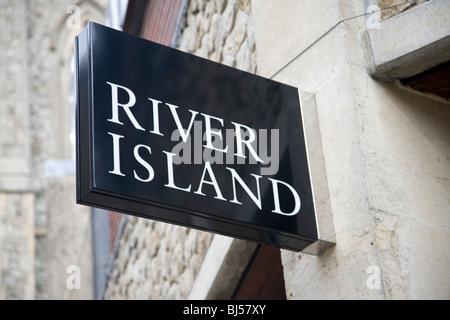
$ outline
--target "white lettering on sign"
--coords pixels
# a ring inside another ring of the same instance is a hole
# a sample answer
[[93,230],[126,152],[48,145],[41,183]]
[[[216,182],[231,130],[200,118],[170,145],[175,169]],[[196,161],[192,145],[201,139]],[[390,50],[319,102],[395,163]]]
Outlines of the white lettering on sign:
[[[211,125],[211,118],[217,120],[223,127],[223,119],[212,116],[205,114],[201,113],[205,119],[205,123],[206,129],[205,133],[206,137],[206,141],[207,143],[203,146],[206,148],[217,151],[221,152],[226,153],[228,149],[228,146],[224,149],[217,148],[213,146],[212,140],[212,136],[213,134],[217,136],[222,140],[223,140],[222,131],[218,130],[212,130]],[[214,141],[218,141],[217,139]]]
[[107,133],[113,137],[113,170],[108,172],[109,173],[122,176],[126,176],[121,172],[120,167],[120,145],[119,143],[121,138],[124,138],[124,136],[119,135],[109,132]]
[[[133,92],[129,89],[123,86],[107,82],[111,87],[112,111],[112,118],[107,120],[115,123],[123,125],[123,124],[119,119],[119,107],[122,107],[128,117],[136,129],[145,131],[145,129],[141,126],[139,124],[129,108],[133,107],[136,102],[136,98]],[[119,95],[118,90],[119,88],[126,91],[128,95],[129,99],[127,103],[123,104],[118,102],[118,97]]]
[[[145,125],[142,119],[138,121],[133,113],[132,108],[136,109],[136,97],[132,90],[122,85],[106,82],[111,88],[111,118],[106,120],[122,126],[129,120],[135,129],[164,137],[164,132],[160,126],[160,108],[168,108],[177,129],[171,133],[171,141],[181,141],[170,151],[161,151],[166,155],[167,165],[167,182],[164,186],[178,191],[191,192],[200,196],[208,196],[203,189],[205,184],[212,186],[214,190],[214,199],[225,201],[238,205],[242,205],[242,199],[238,199],[238,188],[243,189],[257,208],[262,211],[262,202],[260,184],[263,175],[276,174],[278,170],[279,160],[278,140],[279,134],[277,129],[271,130],[271,157],[268,156],[267,135],[267,129],[260,129],[259,132],[243,124],[231,121],[234,129],[222,130],[225,125],[224,119],[189,109],[189,121],[182,122],[178,113],[179,107],[175,105],[148,97],[151,104],[153,118],[150,129],[145,129],[141,124]],[[234,168],[225,167],[230,173],[230,180],[232,184],[233,199],[226,199],[212,167],[212,163],[223,164],[224,155],[228,164],[234,164],[235,156],[237,164],[245,163],[246,158],[250,164],[272,164],[269,168],[261,168],[261,175],[251,174],[254,178],[254,189],[248,186]],[[301,199],[294,187],[287,183],[276,179],[269,178],[275,207],[270,211],[276,214],[287,216],[297,215],[301,208]],[[133,176],[135,180],[146,183],[152,182],[156,174],[149,160],[153,155],[151,145],[137,144],[133,149],[133,157],[141,167],[138,174],[137,168],[133,168]],[[178,185],[174,170],[174,165],[191,164],[191,131],[194,137],[194,164],[204,164],[202,175],[188,185]],[[107,132],[112,138],[112,151],[113,167],[109,174],[124,176],[121,166],[121,144],[126,142],[126,137],[112,132]],[[287,212],[282,210],[281,203],[290,199],[280,199],[279,187],[288,191],[283,193],[284,197],[290,195],[295,207]],[[205,126],[205,133],[200,132],[203,125],[196,117],[203,118]],[[126,95],[125,101],[119,101],[119,90],[122,90],[121,99]],[[260,136],[258,147],[258,132]]]
[[137,174],[135,170],[133,171],[134,175],[134,178],[142,182],[148,182],[153,180],[154,176],[154,171],[150,164],[145,161],[140,155],[139,152],[139,148],[143,148],[147,149],[149,154],[151,154],[151,148],[148,146],[141,144],[135,146],[133,153],[135,158],[148,172],[148,177],[144,179],[140,178]]

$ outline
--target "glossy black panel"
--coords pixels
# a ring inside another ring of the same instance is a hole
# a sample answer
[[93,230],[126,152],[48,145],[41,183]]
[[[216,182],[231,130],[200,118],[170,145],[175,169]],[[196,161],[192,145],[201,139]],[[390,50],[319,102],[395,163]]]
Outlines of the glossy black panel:
[[[90,22],[76,40],[78,97],[77,116],[77,201],[81,203],[259,242],[294,250],[301,250],[317,239],[316,221],[297,89],[268,79],[244,72]],[[247,158],[240,157],[235,128],[242,128],[242,140],[249,139],[248,127],[254,129],[256,141],[250,146],[241,144]],[[174,133],[178,128],[177,121],[186,131],[190,129],[187,142],[183,144],[179,134]],[[224,153],[207,147],[209,138],[216,149],[227,149]]]

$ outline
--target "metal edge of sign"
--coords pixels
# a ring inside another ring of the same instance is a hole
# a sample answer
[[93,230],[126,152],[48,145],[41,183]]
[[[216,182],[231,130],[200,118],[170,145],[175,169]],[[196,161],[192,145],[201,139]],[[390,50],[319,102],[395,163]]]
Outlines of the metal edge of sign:
[[[86,151],[84,147],[82,151],[80,146],[84,145],[84,142],[89,141],[89,125],[86,124],[89,120],[86,113],[82,108],[87,108],[89,101],[88,95],[89,89],[89,58],[87,55],[83,57],[81,56],[81,52],[87,53],[88,39],[88,28],[86,28],[81,31],[79,35],[75,37],[74,44],[75,70],[75,92],[76,100],[75,113],[76,153],[76,200],[78,204],[90,191],[89,180],[80,178],[85,176],[85,171],[90,171],[89,158],[80,156]],[[79,61],[83,59],[87,59],[87,63],[84,61]]]
[[[133,200],[125,200],[116,196],[112,196],[93,191],[78,203],[95,207],[153,220],[177,225],[181,226],[245,240],[274,246],[280,248],[298,252],[300,247],[306,248],[313,243],[312,240],[291,234],[268,231],[263,228],[234,221],[229,221],[215,217],[204,217],[191,212],[188,213],[183,210],[177,210],[172,207],[167,207],[152,205],[146,203]],[[226,231],[231,229],[232,232]]]
[[315,213],[318,239],[301,252],[313,255],[320,255],[336,244],[335,233],[331,207],[328,185],[321,138],[320,127],[318,119],[317,108],[314,94],[298,89],[302,121],[305,138],[306,153],[307,153]]

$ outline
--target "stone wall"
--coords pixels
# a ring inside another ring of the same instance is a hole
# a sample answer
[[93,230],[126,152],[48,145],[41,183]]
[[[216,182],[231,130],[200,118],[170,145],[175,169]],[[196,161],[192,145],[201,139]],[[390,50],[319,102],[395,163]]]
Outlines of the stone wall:
[[413,7],[429,1],[430,0],[411,0],[407,1],[403,0],[376,0],[376,4],[381,10],[380,16],[380,20],[383,21],[412,8]]
[[[73,130],[73,106],[69,100],[71,89],[70,61],[72,57],[74,36],[79,33],[87,20],[102,21],[107,0],[78,1],[64,0],[0,0],[0,299],[67,299],[92,297],[92,260],[90,240],[90,209],[75,204],[75,168],[70,134]],[[67,284],[68,275],[67,268],[71,266],[77,266],[81,271],[81,288],[71,289]]]
[[0,299],[30,299],[34,297],[34,219],[34,207],[35,197],[31,183],[31,168],[30,157],[31,147],[27,74],[28,70],[27,27],[23,22],[27,18],[26,5],[25,1],[12,1],[0,0],[0,7]]
[[[123,232],[116,258],[105,293],[104,299],[186,299],[192,288],[212,239],[213,234],[182,227],[130,216],[128,216]],[[220,0],[207,1],[203,0],[191,0],[186,14],[185,24],[179,36],[178,48],[187,52],[218,62],[250,72],[256,72],[256,51],[251,18],[251,5],[249,0],[228,1]]]
[[129,215],[120,240],[119,249],[109,280],[104,299],[184,299],[188,296],[212,237],[209,233],[196,231],[191,229],[135,217]]
[[210,1],[200,0],[192,0],[189,5],[186,20],[186,25],[180,36],[178,48],[201,57],[249,72],[256,73],[257,69],[256,62],[256,49],[255,45],[253,23],[251,17],[251,0],[214,0]]
[[[107,0],[89,1],[28,1],[27,5],[29,24],[29,75],[32,163],[36,188],[35,222],[36,230],[36,299],[92,299],[92,263],[90,213],[90,208],[77,205],[75,201],[75,176],[73,150],[70,135],[74,129],[73,91],[71,91],[71,80],[73,76],[70,72],[74,38],[89,20],[103,22]],[[66,282],[71,274],[67,271],[70,266],[77,266],[80,271],[80,288],[70,289]]]
[[[90,208],[76,205],[75,198],[76,189],[73,150],[70,135],[74,129],[74,118],[73,95],[71,91],[71,80],[73,76],[70,72],[74,38],[89,20],[103,22],[106,5],[106,0],[92,1],[27,1],[29,68],[30,127],[33,176],[36,198],[35,203],[36,253],[36,299],[49,299],[92,298],[92,255],[90,241]],[[78,266],[81,272],[81,289],[70,290],[66,284],[66,279],[71,275],[67,273],[68,266]]]
[[[449,208],[450,182],[449,176],[450,158],[450,103],[405,89],[398,85],[379,82],[370,77],[365,68],[365,59],[361,44],[363,31],[367,28],[364,8],[355,1],[335,1],[331,6],[320,1],[306,0],[299,1],[279,0],[253,0],[252,5],[258,60],[258,68],[262,75],[313,93],[316,102],[337,245],[318,257],[282,250],[287,299],[450,299],[449,263],[448,257],[450,238]],[[405,27],[416,23],[414,16]]]

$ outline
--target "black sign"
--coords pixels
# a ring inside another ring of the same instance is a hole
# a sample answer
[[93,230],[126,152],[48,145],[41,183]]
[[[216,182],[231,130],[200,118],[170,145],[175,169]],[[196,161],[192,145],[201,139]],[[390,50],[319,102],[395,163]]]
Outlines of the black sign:
[[77,202],[84,204],[250,240],[292,250],[302,250],[318,239],[315,211],[299,101],[298,90],[293,87],[213,62],[90,22],[75,40],[77,78]]

